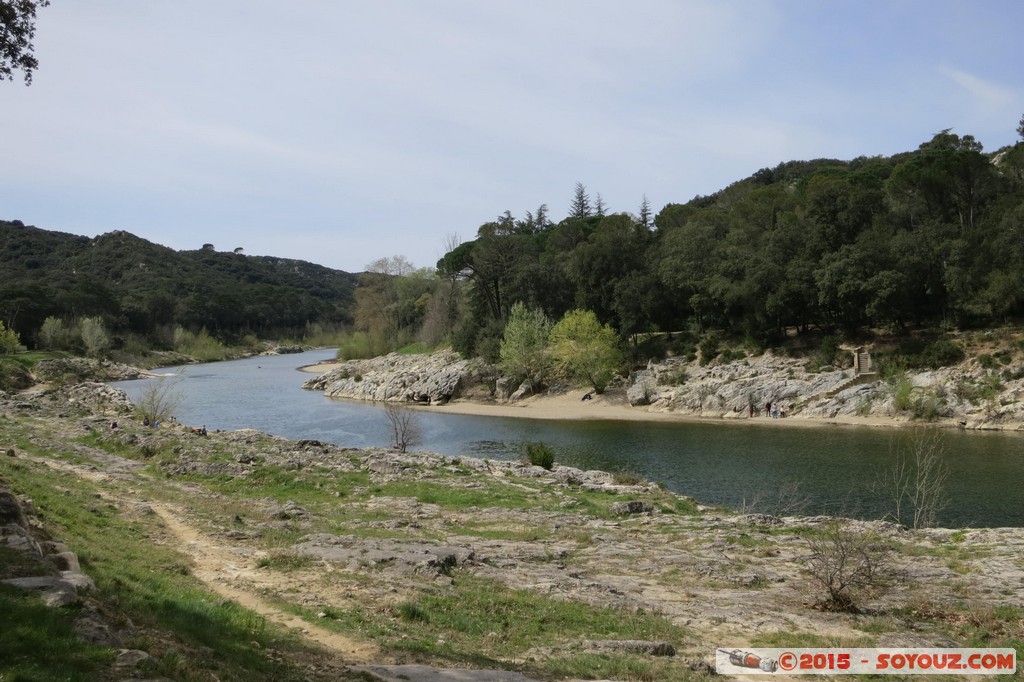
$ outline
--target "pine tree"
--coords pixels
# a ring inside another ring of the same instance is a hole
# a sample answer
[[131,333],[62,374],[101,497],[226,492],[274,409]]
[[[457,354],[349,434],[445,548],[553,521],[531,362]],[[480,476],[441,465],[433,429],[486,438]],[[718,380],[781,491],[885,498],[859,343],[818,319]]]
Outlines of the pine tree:
[[578,219],[585,219],[593,214],[591,209],[590,200],[585,187],[581,182],[577,182],[575,186],[574,197],[570,209],[570,217]]

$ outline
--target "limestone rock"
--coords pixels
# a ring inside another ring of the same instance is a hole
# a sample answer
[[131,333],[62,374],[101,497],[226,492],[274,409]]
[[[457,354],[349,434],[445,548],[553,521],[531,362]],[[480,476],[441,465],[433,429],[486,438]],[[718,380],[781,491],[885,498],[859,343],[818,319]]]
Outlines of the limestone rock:
[[61,607],[80,602],[78,592],[74,584],[62,577],[54,576],[36,576],[31,577],[6,579],[0,582],[22,589],[38,591],[48,606]]
[[629,500],[631,501],[616,502],[610,506],[611,513],[618,515],[623,515],[646,514],[653,513],[654,507],[649,503],[637,500]]
[[343,363],[326,373],[305,382],[304,388],[323,391],[326,396],[379,402],[417,402],[422,403],[445,402],[459,396],[466,376],[470,371],[470,363],[449,350],[427,355],[405,355],[393,353],[386,356]]

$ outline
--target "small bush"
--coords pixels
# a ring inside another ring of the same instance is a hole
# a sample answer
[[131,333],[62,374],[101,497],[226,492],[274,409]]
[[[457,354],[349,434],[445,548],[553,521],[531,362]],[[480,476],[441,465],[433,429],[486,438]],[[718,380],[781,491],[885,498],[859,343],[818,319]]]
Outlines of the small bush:
[[925,346],[920,355],[920,365],[926,367],[934,369],[947,366],[954,365],[963,361],[966,357],[964,351],[959,345],[952,341],[945,339],[941,339]]
[[657,380],[658,385],[667,386],[679,386],[685,384],[687,377],[687,372],[685,367],[678,367],[666,372],[660,373]]
[[998,364],[995,358],[991,355],[987,353],[984,353],[977,356],[977,360],[980,366],[985,369],[994,369]]
[[746,353],[741,348],[729,348],[722,351],[719,356],[719,361],[724,364],[740,361],[746,358]]
[[406,601],[398,604],[396,608],[397,616],[406,621],[425,622],[429,621],[428,613],[418,604]]
[[840,349],[840,341],[838,337],[829,335],[823,338],[819,347],[810,357],[807,364],[808,371],[817,372],[821,367],[830,366],[835,366],[839,357]]
[[709,335],[702,340],[699,345],[700,355],[700,365],[708,365],[719,356],[721,352],[719,339],[713,335]]
[[912,418],[927,421],[933,421],[942,415],[942,409],[944,402],[939,396],[934,393],[926,393],[921,395],[915,396],[911,403]]
[[811,577],[824,588],[826,597],[819,605],[831,610],[853,612],[859,611],[856,604],[859,600],[883,594],[899,581],[899,575],[892,558],[892,548],[881,541],[877,534],[870,531],[856,529],[845,523],[836,521],[827,525],[821,533],[804,539],[812,553],[808,559],[807,570]]
[[913,385],[906,372],[898,372],[888,379],[889,388],[893,401],[894,408],[899,411],[908,411],[914,407],[913,394]]
[[553,469],[554,461],[554,451],[549,447],[542,443],[530,443],[526,445],[526,451],[525,460],[530,464],[534,466],[539,466],[547,470]]

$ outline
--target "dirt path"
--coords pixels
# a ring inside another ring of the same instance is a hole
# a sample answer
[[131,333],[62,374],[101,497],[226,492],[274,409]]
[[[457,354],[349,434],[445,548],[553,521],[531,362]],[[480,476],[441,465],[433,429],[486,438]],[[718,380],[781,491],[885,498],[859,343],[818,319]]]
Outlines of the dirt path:
[[373,643],[348,637],[342,634],[313,625],[298,617],[274,607],[238,585],[255,581],[266,582],[266,576],[258,574],[252,560],[237,554],[228,547],[219,544],[183,521],[184,509],[169,505],[150,502],[150,507],[158,514],[169,530],[180,541],[182,550],[192,558],[195,563],[194,575],[219,595],[237,602],[242,606],[255,612],[272,622],[299,630],[307,637],[340,654],[347,664],[381,663],[381,652]]

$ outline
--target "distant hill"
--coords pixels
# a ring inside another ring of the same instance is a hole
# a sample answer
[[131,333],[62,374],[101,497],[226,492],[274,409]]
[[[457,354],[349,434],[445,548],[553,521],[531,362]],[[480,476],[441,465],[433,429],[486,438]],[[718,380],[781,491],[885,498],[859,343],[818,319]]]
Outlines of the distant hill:
[[119,230],[91,238],[22,225],[20,221],[0,221],[0,319],[20,333],[23,341],[31,345],[43,321],[50,316],[65,318],[101,316],[112,331],[149,335],[171,324],[194,330],[204,328],[223,339],[247,333],[270,337],[300,331],[310,324],[340,324],[350,322],[356,275],[298,260],[215,251],[212,247],[191,251],[177,251]]

